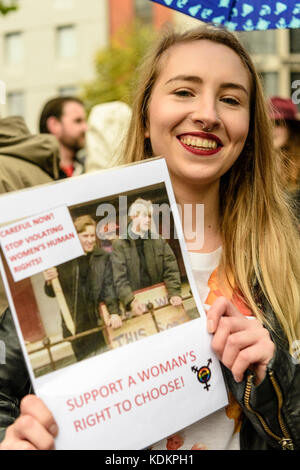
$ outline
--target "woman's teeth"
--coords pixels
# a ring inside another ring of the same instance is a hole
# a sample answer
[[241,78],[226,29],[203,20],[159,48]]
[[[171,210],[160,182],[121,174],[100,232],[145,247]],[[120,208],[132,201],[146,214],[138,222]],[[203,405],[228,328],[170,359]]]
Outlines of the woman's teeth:
[[195,137],[181,137],[180,139],[183,144],[197,148],[208,149],[216,149],[218,145],[216,141]]

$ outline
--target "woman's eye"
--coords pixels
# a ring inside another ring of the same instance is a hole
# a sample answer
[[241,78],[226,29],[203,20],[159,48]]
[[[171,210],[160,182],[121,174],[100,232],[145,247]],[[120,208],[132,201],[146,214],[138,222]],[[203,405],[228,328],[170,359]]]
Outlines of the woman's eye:
[[181,89],[183,90],[176,90],[173,92],[176,96],[185,97],[193,96],[192,92],[189,90]]
[[228,104],[233,105],[239,105],[239,101],[235,98],[231,97],[225,97],[221,99],[223,100],[222,101]]

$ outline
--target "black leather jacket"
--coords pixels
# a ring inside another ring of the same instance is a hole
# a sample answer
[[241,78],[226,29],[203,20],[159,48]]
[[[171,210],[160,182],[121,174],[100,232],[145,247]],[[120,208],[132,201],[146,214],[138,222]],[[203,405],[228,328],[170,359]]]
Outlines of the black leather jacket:
[[[247,380],[247,373],[244,381],[237,384],[229,370],[223,367],[226,383],[244,410],[244,417],[240,435],[241,449],[256,450],[272,450],[292,447],[300,451],[300,364],[288,353],[284,349],[284,342],[279,340],[276,334],[276,351],[275,355],[268,365],[268,371],[264,380],[257,387],[252,384],[251,377]],[[6,343],[6,364],[0,364],[0,442],[4,437],[6,427],[12,423],[18,415],[20,400],[27,394],[32,392],[29,378],[23,358],[10,310],[8,308],[0,319],[0,339]]]

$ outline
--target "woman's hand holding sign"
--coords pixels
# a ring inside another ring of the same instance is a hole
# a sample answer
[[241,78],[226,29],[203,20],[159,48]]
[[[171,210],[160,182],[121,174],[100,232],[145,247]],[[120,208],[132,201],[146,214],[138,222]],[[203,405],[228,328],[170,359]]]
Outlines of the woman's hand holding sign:
[[274,355],[275,347],[266,328],[255,318],[249,319],[243,315],[224,297],[220,297],[214,303],[207,313],[207,326],[208,332],[213,334],[212,347],[216,353],[219,359],[232,373],[236,381],[239,382],[243,379],[243,375],[247,368],[251,368],[256,374],[256,386],[264,379],[266,371],[267,365]]
[[21,402],[20,411],[20,415],[12,425],[7,428],[5,437],[0,446],[0,450],[54,450],[55,446],[55,438],[58,433],[58,427],[51,413],[43,402],[36,395],[27,395]]

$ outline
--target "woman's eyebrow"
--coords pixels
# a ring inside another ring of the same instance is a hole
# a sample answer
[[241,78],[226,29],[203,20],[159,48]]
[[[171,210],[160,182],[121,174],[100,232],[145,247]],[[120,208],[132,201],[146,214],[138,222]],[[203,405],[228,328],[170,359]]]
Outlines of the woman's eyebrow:
[[199,76],[187,75],[178,75],[176,76],[171,78],[164,84],[166,85],[174,81],[187,81],[199,83],[203,83],[203,81]]
[[[164,84],[167,85],[172,82],[177,81],[184,81],[191,82],[199,84],[202,84],[203,82],[202,78],[198,76],[190,75],[178,75],[176,76],[171,78]],[[220,86],[221,89],[229,89],[227,88],[239,90],[243,91],[248,97],[249,93],[248,91],[242,84],[238,83],[230,82],[222,83]]]
[[249,93],[248,91],[242,84],[229,82],[230,83],[222,83],[220,86],[221,89],[229,89],[227,88],[233,89],[240,90],[244,92],[248,97]]

